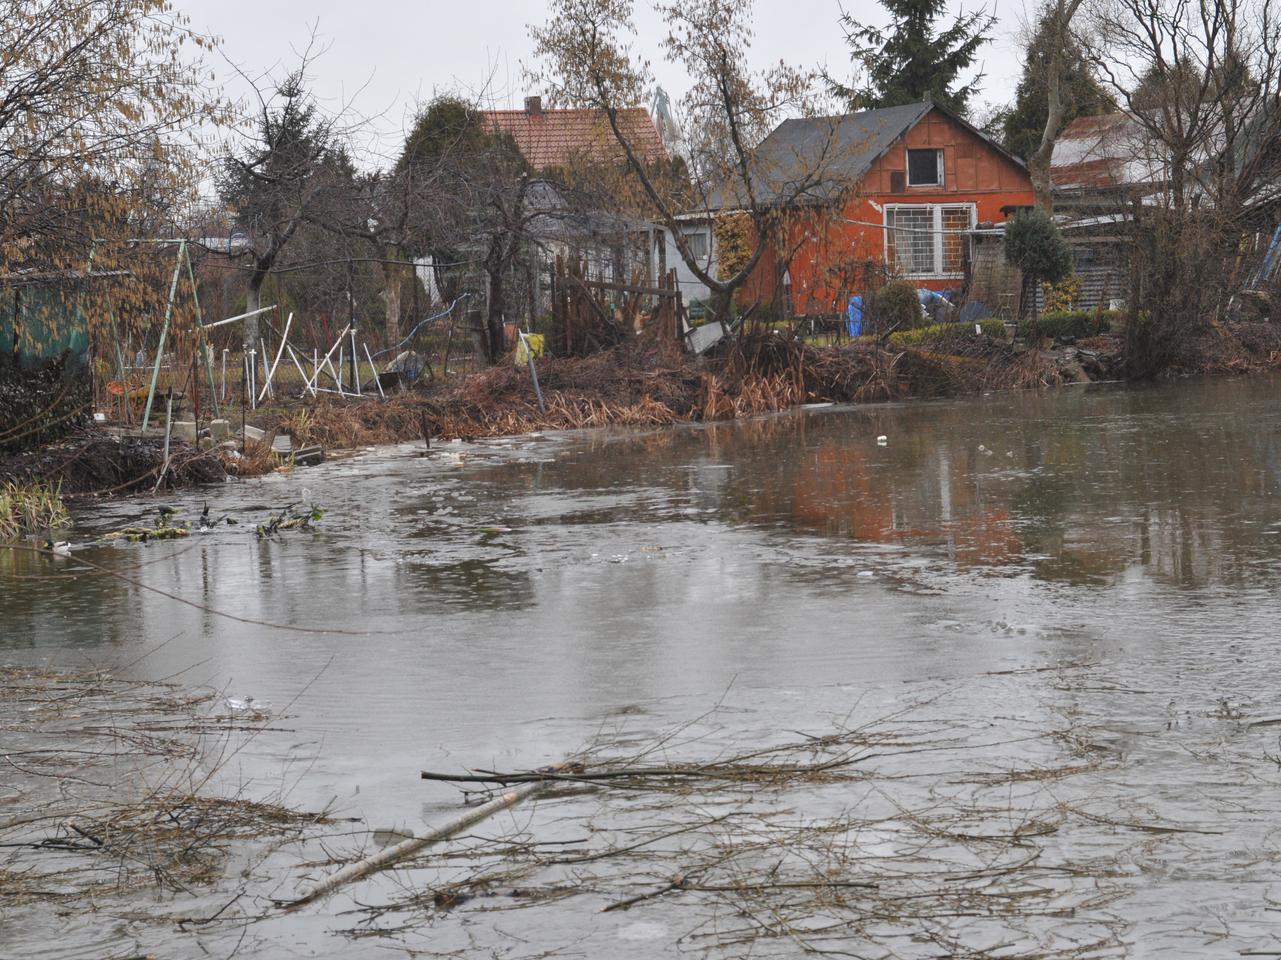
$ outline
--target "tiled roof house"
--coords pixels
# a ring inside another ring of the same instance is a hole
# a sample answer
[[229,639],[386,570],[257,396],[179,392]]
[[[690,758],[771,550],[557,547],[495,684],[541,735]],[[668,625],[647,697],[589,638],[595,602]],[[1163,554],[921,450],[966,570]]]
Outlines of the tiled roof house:
[[[531,167],[538,170],[567,165],[578,159],[597,162],[624,161],[625,155],[614,135],[604,112],[596,109],[544,109],[539,96],[526,97],[524,110],[485,110],[484,115],[497,129],[510,135]],[[668,151],[648,111],[643,106],[619,110],[619,122],[638,156],[650,162],[668,158]]]

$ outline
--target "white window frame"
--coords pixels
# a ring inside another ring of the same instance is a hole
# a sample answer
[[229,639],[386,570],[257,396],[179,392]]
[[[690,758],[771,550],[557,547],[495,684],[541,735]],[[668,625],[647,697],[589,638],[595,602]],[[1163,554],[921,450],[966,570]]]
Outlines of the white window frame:
[[688,246],[691,238],[701,237],[703,249],[702,253],[695,253],[691,249],[691,254],[696,260],[703,261],[707,260],[711,251],[711,231],[707,228],[691,227],[689,228],[682,228],[682,233]]
[[[925,187],[944,188],[946,176],[945,172],[943,150],[942,148],[930,148],[926,147],[916,148],[905,148],[904,161],[904,168],[907,187]],[[916,150],[931,150],[936,154],[937,181],[929,183],[913,183],[911,177],[910,152]]]
[[944,232],[942,226],[944,209],[964,209],[968,211],[968,229],[972,229],[976,222],[976,204],[971,202],[951,202],[947,203],[906,203],[888,204],[884,206],[883,223],[884,263],[891,263],[890,244],[891,233],[894,228],[890,224],[891,212],[899,209],[914,210],[929,209],[932,215],[933,253],[932,269],[924,272],[911,272],[903,270],[901,263],[895,261],[894,269],[904,277],[916,279],[957,279],[965,277],[963,271],[950,273],[941,271],[944,261]]

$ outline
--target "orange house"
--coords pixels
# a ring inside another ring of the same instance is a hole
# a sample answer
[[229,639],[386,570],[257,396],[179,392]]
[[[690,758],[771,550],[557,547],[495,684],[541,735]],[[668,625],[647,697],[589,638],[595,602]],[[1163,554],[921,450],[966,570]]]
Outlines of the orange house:
[[849,295],[871,292],[889,276],[906,278],[921,287],[940,290],[962,286],[972,227],[984,222],[998,222],[1033,202],[1033,188],[1025,165],[988,136],[945,107],[926,102],[833,117],[786,120],[763,141],[755,155],[760,180],[779,199],[780,227],[776,238],[740,295],[745,302],[784,303],[792,315],[824,316],[843,313]]

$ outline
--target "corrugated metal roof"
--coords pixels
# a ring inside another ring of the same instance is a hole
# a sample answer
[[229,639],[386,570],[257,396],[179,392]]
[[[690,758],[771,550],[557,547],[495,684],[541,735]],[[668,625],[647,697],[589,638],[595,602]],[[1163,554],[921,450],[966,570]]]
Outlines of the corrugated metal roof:
[[1061,189],[1078,189],[1143,186],[1156,187],[1164,180],[1164,164],[1152,137],[1138,122],[1125,113],[1112,113],[1078,118],[1066,127],[1056,142],[1051,160],[1051,177],[1055,187]]
[[[568,165],[577,160],[623,162],[626,158],[612,131],[605,111],[594,109],[485,110],[484,116],[495,128],[511,135],[527,162],[537,170]],[[619,124],[639,157],[650,162],[668,158],[667,150],[648,111],[641,107],[618,110]]]

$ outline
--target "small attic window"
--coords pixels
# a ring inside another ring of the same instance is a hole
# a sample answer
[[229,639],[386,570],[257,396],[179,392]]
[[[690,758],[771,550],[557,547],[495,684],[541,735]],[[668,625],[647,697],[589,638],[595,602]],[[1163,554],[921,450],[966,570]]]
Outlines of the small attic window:
[[942,186],[943,180],[942,149],[907,149],[907,178],[908,186]]

